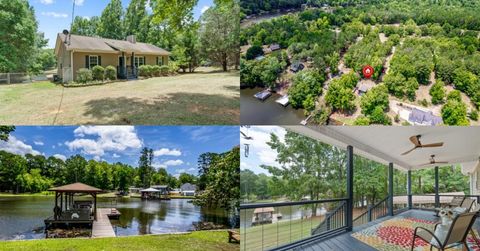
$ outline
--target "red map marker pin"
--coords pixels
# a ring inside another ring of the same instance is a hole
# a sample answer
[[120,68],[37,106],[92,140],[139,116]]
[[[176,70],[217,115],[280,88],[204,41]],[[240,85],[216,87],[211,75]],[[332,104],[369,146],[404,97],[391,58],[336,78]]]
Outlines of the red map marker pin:
[[365,67],[364,65],[362,72],[365,78],[372,78],[370,77],[374,74],[374,70],[373,67],[369,66],[371,65],[366,65]]

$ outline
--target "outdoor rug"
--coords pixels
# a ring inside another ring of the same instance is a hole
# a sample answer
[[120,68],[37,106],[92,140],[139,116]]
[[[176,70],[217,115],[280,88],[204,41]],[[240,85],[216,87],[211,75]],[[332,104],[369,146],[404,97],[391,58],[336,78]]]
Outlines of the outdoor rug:
[[[410,250],[413,237],[413,232],[416,227],[425,227],[425,228],[433,231],[436,222],[412,217],[397,216],[397,217],[385,221],[352,234],[353,237],[364,243],[381,251]],[[417,238],[415,242],[415,251],[431,250],[429,244],[421,239]],[[467,236],[467,244],[471,250],[480,251],[480,247],[477,246],[471,235]],[[457,250],[461,250],[463,249],[459,246]],[[475,233],[478,238],[478,233],[476,230]],[[452,251],[456,249],[448,249]]]

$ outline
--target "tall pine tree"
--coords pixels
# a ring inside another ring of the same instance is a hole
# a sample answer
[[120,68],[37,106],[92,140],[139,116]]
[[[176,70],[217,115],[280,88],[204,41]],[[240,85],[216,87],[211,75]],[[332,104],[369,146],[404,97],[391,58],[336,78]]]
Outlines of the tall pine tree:
[[125,34],[122,19],[124,14],[121,2],[120,0],[112,0],[103,11],[101,16],[97,33],[100,36],[104,38],[119,39],[125,39]]

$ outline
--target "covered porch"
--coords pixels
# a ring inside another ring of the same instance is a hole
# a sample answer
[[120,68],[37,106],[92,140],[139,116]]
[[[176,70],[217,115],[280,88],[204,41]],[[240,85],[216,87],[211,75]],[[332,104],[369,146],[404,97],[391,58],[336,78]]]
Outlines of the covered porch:
[[[244,221],[245,225],[241,227],[241,250],[393,250],[410,250],[410,246],[402,244],[411,243],[414,226],[432,227],[441,220],[435,214],[434,209],[447,206],[455,196],[471,199],[473,203],[469,210],[473,210],[480,200],[480,194],[476,193],[477,187],[475,176],[478,170],[480,150],[480,128],[470,127],[350,127],[320,127],[286,126],[285,129],[345,150],[346,154],[345,169],[346,183],[338,182],[339,186],[346,186],[346,196],[342,198],[331,198],[316,200],[305,200],[293,202],[257,203],[240,205],[241,217],[248,219],[254,210],[273,207],[275,211],[286,212],[289,216],[274,224],[263,225],[254,229]],[[388,178],[387,196],[364,208],[355,208],[354,184],[355,167],[354,154],[385,165]],[[463,174],[470,176],[470,194],[442,193],[440,189],[439,169],[443,166],[461,165]],[[412,172],[423,169],[433,170],[434,194],[413,194],[412,189]],[[406,173],[406,194],[394,194],[395,169]],[[386,230],[385,234],[394,244],[397,239],[400,244],[391,246],[388,242],[382,243],[377,230],[381,228]],[[477,242],[469,235],[468,240],[470,247],[478,247]],[[479,230],[480,226],[478,219],[472,229]],[[389,232],[392,228],[400,231]],[[436,145],[431,147],[426,145]]]

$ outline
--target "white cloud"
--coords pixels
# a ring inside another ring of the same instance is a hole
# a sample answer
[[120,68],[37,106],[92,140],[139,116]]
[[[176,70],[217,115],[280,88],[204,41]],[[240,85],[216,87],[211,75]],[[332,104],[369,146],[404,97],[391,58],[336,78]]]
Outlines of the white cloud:
[[81,152],[88,155],[92,155],[98,158],[104,155],[108,151],[114,152],[117,151],[124,151],[128,149],[138,149],[143,145],[136,132],[134,126],[80,126],[74,130],[75,137],[84,137],[87,135],[97,137],[96,139],[78,138],[69,142],[65,142],[65,144],[71,151],[76,150],[81,150]]
[[[260,160],[260,164],[271,165],[278,165],[276,160],[277,156],[277,152],[271,149],[267,144],[270,140],[270,134],[272,133],[276,134],[281,142],[284,142],[284,139],[286,132],[283,128],[279,127],[265,126],[258,126],[247,129],[242,129],[243,132],[248,133],[246,134],[254,139],[252,140],[247,140],[243,137],[241,137],[241,143],[242,147],[246,142],[250,146],[249,152],[252,156],[253,153]],[[243,147],[241,151],[244,151]]]
[[180,156],[182,154],[180,150],[175,149],[161,148],[161,149],[154,151],[154,156]]
[[162,168],[167,168],[167,166],[161,163],[152,163],[152,166],[157,169]]
[[201,10],[201,12],[202,14],[207,11],[210,7],[211,6],[203,6]]
[[40,0],[41,3],[47,5],[53,4],[54,2],[54,0]]
[[55,18],[67,18],[68,16],[69,15],[64,13],[50,12],[42,12],[41,14],[45,16],[49,16]]
[[210,140],[211,136],[215,129],[212,127],[202,126],[204,127],[198,127],[194,129],[188,129],[188,131],[191,135],[191,139],[195,141],[200,141],[204,142]]
[[84,4],[84,0],[73,0],[75,1],[75,5],[80,6],[82,6]]
[[194,172],[198,170],[195,168],[190,168],[188,169],[187,170],[187,171],[192,172]]
[[34,155],[38,155],[42,154],[38,151],[34,150],[32,146],[28,145],[23,142],[19,140],[14,136],[10,134],[8,142],[2,141],[0,141],[0,150],[2,150],[11,153],[22,155],[28,154],[29,153]]
[[121,156],[115,153],[111,156],[114,158],[118,158]]
[[67,157],[65,155],[59,154],[54,154],[53,157],[60,159],[64,161],[66,161]]
[[34,141],[35,146],[36,145],[42,146],[45,144],[41,141]]
[[176,159],[178,160],[169,160],[164,162],[163,164],[167,166],[176,166],[180,165],[184,163],[182,160]]

